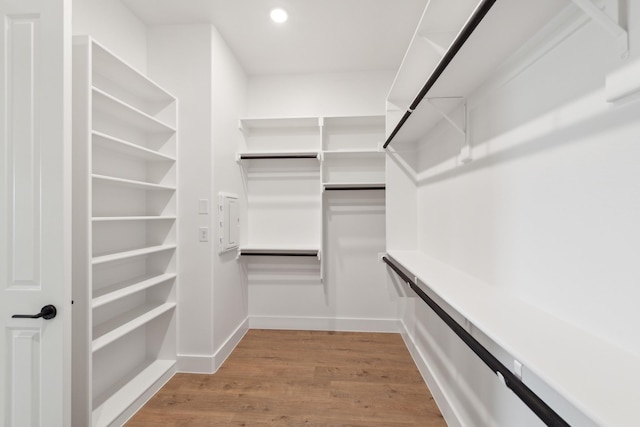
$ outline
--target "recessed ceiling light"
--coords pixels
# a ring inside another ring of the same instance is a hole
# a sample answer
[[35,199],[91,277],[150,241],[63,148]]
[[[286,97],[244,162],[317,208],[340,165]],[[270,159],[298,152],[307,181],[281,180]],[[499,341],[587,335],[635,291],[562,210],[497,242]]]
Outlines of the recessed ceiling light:
[[283,23],[288,20],[288,15],[286,11],[282,9],[278,8],[276,8],[271,11],[270,15],[272,20],[277,23]]

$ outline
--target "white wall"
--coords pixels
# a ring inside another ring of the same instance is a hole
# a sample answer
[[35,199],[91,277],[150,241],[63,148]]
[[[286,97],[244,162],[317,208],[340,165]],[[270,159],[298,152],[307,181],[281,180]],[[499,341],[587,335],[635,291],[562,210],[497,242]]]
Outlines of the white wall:
[[264,117],[268,116],[283,117],[342,116],[353,115],[367,115],[384,114],[386,96],[394,76],[394,72],[354,72],[350,73],[274,75],[252,76],[249,81],[248,117]]
[[[384,252],[385,236],[385,206],[383,192],[327,192],[322,197],[322,212],[317,215],[318,226],[322,222],[324,247],[323,258],[325,267],[324,280],[320,281],[319,262],[315,259],[269,258],[244,260],[249,286],[249,312],[252,327],[307,329],[397,331],[398,323],[397,298],[385,281],[385,268],[378,260],[378,253]],[[248,117],[297,117],[379,115],[384,114],[386,94],[393,79],[393,72],[363,72],[357,73],[297,75],[250,76],[248,98]],[[319,134],[316,148],[321,146]]]
[[90,35],[103,45],[139,71],[144,73],[146,69],[146,26],[127,8],[118,0],[72,0],[72,26],[74,35]]
[[[640,297],[640,271],[637,267],[637,255],[640,251],[640,170],[638,138],[640,134],[640,102],[606,103],[605,80],[607,73],[629,62],[621,60],[610,37],[594,23],[588,23],[535,63],[483,97],[470,97],[472,107],[470,129],[475,161],[462,167],[456,160],[461,140],[445,125],[438,127],[421,142],[418,189],[417,241],[418,249],[595,335],[607,342],[640,356],[640,340],[637,333],[640,317],[636,302]],[[482,426],[536,426],[541,424],[449,330],[418,300],[405,300],[404,323],[417,346],[415,353],[427,377],[432,374],[451,407],[451,425]],[[541,381],[530,376],[532,387],[573,425],[595,426]],[[632,56],[638,56],[637,44],[640,39],[640,10],[628,1]]]
[[[245,201],[244,191],[235,159],[237,148],[243,136],[238,128],[238,118],[246,114],[247,78],[245,73],[235,56],[215,28],[211,29],[211,43],[213,55],[212,70],[212,86],[213,106],[212,115],[213,137],[211,141],[212,147],[212,200],[215,201],[219,192],[231,193],[239,196],[241,212]],[[217,256],[218,249],[214,248],[213,263],[214,301],[213,307],[214,325],[214,347],[216,351],[216,366],[221,364],[235,344],[248,328],[247,318],[248,314],[248,298],[246,286],[241,279],[241,271],[235,250]],[[214,244],[219,241],[219,227],[214,226],[212,235]]]
[[[245,114],[246,78],[243,70],[215,29],[210,24],[153,26],[148,31],[148,63],[149,75],[179,98],[179,236],[178,345],[179,369],[183,371],[212,372],[216,370],[246,330],[247,308],[247,295],[241,286],[240,269],[234,252],[218,256],[218,218],[217,211],[219,191],[242,195],[242,187],[234,158],[240,134],[237,128],[237,118]],[[209,242],[199,242],[199,227],[209,227],[210,237]],[[199,202],[202,198],[209,201],[209,214],[199,214]]]

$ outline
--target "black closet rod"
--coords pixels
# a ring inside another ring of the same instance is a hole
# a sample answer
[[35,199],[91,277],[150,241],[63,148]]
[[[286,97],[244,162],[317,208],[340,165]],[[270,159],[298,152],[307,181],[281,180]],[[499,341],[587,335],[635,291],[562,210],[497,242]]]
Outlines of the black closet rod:
[[378,186],[359,186],[337,187],[327,187],[326,186],[325,191],[337,191],[358,190],[385,190],[386,187],[384,185],[380,185]]
[[382,146],[386,148],[403,126],[411,114],[417,107],[442,74],[477,27],[482,21],[491,8],[497,0],[483,0],[482,2],[457,36],[436,67],[433,72],[403,116]]
[[385,255],[382,260],[399,276],[408,284],[411,288],[446,324],[493,372],[500,375],[504,380],[506,386],[514,392],[524,404],[528,406],[547,426],[556,427],[569,427],[570,425],[562,418],[530,389],[493,355],[479,342],[461,326],[411,279],[390,260]]
[[240,156],[240,159],[296,159],[317,158],[317,154],[313,153],[307,154],[294,154],[272,155],[267,155],[255,154],[257,155],[249,154],[244,154]]

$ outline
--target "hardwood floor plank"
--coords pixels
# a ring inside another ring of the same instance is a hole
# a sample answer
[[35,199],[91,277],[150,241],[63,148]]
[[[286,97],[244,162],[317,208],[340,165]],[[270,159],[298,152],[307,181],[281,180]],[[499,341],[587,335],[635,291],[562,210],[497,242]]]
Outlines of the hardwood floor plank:
[[433,427],[446,427],[445,423],[399,334],[346,333],[306,331],[250,330],[241,341],[218,372],[212,375],[188,374],[177,374],[127,423],[127,427],[166,426],[210,426],[291,427],[295,426],[338,427],[408,427],[412,426]]

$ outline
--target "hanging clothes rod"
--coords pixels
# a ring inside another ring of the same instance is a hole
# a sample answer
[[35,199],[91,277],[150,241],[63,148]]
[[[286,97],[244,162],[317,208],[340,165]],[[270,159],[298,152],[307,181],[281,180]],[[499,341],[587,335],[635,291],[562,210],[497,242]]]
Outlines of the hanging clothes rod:
[[417,283],[406,274],[391,260],[383,255],[383,261],[400,277],[408,284],[411,288],[445,323],[492,371],[502,378],[506,386],[514,392],[524,404],[528,406],[547,426],[554,427],[567,427],[571,426],[529,388],[456,321],[417,285]]
[[362,190],[385,190],[386,186],[384,185],[364,185],[360,186],[356,185],[350,186],[336,186],[326,185],[325,188],[326,191],[339,191]]
[[304,159],[308,158],[310,159],[314,159],[318,157],[317,153],[296,153],[294,154],[241,154],[240,157],[241,160],[250,159]]
[[411,114],[417,107],[437,81],[477,27],[482,21],[491,8],[497,0],[483,0],[452,43],[410,106],[389,136],[383,145],[383,149],[387,147],[409,118]]
[[292,249],[291,250],[277,249],[272,250],[268,249],[248,249],[240,249],[239,254],[241,256],[273,256],[300,257],[318,257],[318,250]]

